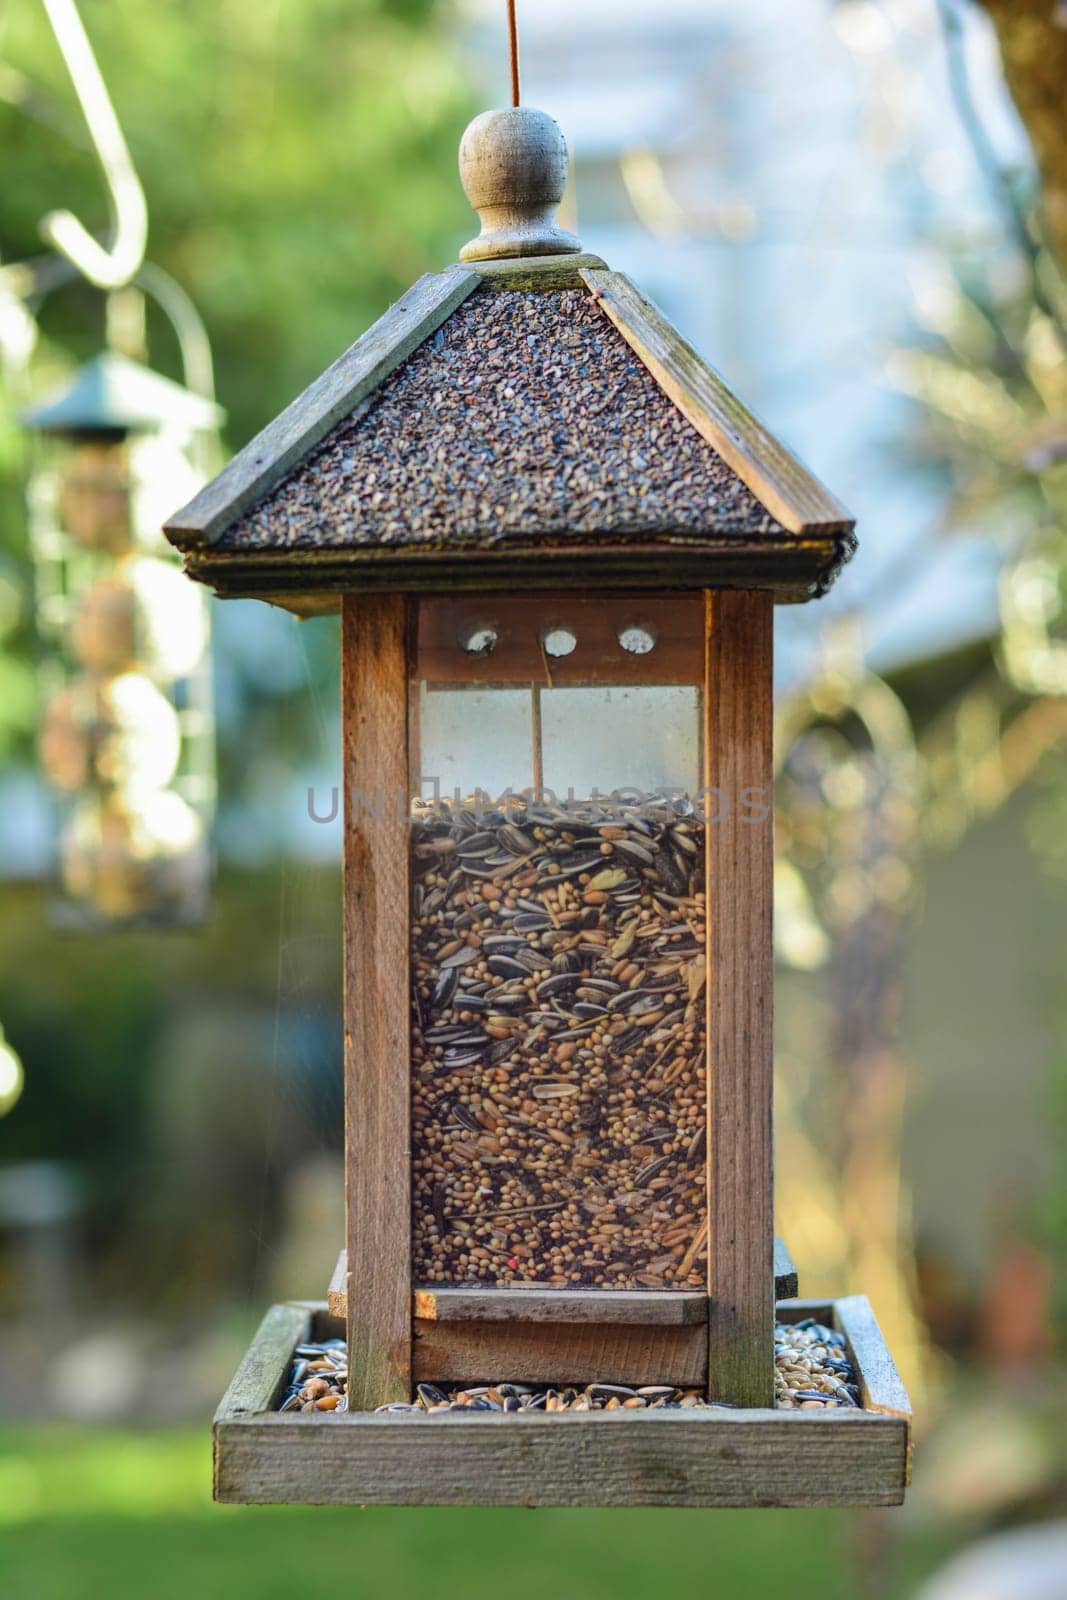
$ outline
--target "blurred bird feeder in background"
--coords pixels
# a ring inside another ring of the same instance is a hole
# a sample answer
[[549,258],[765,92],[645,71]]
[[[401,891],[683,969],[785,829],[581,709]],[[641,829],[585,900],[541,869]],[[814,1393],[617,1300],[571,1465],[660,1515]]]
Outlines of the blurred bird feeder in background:
[[773,1235],[772,606],[822,594],[854,547],[851,517],[747,409],[643,294],[556,224],[568,168],[564,134],[549,116],[521,105],[512,0],[512,106],[477,117],[462,138],[459,172],[482,227],[452,268],[427,275],[166,525],[192,576],[226,596],[255,596],[303,615],[342,612],[347,1242],[325,1304],[273,1307],[215,1419],[215,1495],[231,1502],[886,1506],[904,1498],[910,1446],[909,1404],[865,1298],[800,1302],[794,1268]]
[[66,926],[166,925],[196,920],[206,912],[210,889],[209,829],[215,801],[208,606],[183,580],[159,531],[166,509],[201,482],[205,435],[216,432],[222,414],[212,402],[114,351],[104,351],[22,418],[38,438],[28,490],[39,630],[43,650],[40,760],[61,810],[56,920]]

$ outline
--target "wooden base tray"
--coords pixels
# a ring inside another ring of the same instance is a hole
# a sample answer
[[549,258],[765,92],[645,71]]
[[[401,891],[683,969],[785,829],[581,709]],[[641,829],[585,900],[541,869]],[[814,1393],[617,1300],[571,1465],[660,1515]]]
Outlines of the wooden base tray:
[[778,1305],[778,1320],[793,1322],[812,1316],[843,1333],[860,1385],[865,1410],[653,1412],[419,1416],[360,1413],[319,1416],[275,1411],[296,1344],[345,1332],[323,1304],[293,1303],[272,1306],[216,1414],[214,1432],[214,1496],[235,1503],[746,1507],[879,1506],[901,1504],[909,1477],[911,1420],[908,1400],[865,1297],[857,1296],[831,1302],[795,1300]]

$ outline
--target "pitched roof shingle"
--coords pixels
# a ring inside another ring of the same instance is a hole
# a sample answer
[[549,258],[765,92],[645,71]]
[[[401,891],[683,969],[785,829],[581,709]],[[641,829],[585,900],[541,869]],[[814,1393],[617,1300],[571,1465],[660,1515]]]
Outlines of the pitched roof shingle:
[[466,299],[430,337],[267,495],[229,527],[215,545],[219,552],[419,546],[480,548],[574,539],[583,543],[714,534],[780,538],[785,531],[681,413],[584,288],[543,292],[481,289]]

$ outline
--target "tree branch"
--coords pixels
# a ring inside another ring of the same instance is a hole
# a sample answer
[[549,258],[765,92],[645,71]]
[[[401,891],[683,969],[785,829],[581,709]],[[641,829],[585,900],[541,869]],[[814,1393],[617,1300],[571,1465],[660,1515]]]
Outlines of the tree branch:
[[1062,267],[1067,269],[1067,13],[1058,0],[980,0],[991,18],[999,40],[1007,84],[1031,141],[1042,181],[1044,219],[1048,240]]

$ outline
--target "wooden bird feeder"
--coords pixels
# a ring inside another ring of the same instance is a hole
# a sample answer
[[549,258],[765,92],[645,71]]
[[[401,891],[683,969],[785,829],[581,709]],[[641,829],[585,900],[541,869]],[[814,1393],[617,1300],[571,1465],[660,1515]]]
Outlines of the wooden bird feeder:
[[[216,1496],[254,1502],[753,1505],[898,1503],[906,1483],[910,1425],[906,1399],[864,1299],[804,1303],[772,1225],[772,605],[822,594],[854,547],[850,516],[746,408],[635,286],[554,225],[567,165],[563,138],[551,119],[527,108],[486,113],[465,134],[460,172],[484,226],[456,266],[422,279],[167,526],[192,575],[224,596],[256,596],[302,615],[342,611],[347,1249],[326,1304],[273,1307],[216,1418]],[[695,1386],[717,1404],[704,1408],[414,1417],[375,1409],[411,1401],[413,1386],[505,1381]],[[856,1373],[858,1408],[774,1409],[775,1301],[779,1322],[816,1317],[840,1332]],[[327,1416],[277,1411],[295,1347],[348,1325],[348,1411]]]

